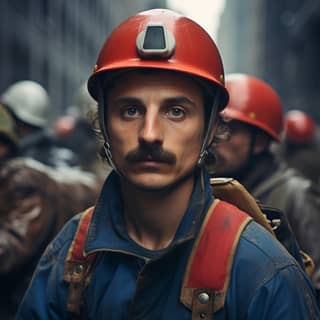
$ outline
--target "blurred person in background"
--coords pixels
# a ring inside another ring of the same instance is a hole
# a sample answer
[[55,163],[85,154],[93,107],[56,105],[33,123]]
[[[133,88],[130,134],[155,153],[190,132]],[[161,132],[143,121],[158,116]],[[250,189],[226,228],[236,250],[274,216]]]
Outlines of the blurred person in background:
[[0,166],[8,160],[18,155],[19,151],[18,139],[15,128],[15,123],[13,119],[10,114],[3,105],[0,104]]
[[[51,147],[47,138],[42,136],[44,128],[47,122],[45,116],[37,118],[37,112],[30,114],[29,108],[15,111],[16,116],[12,116],[13,112],[9,112],[7,107],[0,104],[0,204],[1,208],[0,219],[0,319],[5,320],[14,319],[19,304],[28,285],[35,267],[46,246],[58,232],[69,218],[95,203],[101,184],[94,175],[72,167],[54,164],[51,157],[46,162],[51,163],[55,166],[48,166],[30,156],[40,156],[41,161],[44,157],[51,156],[44,153]],[[34,90],[39,90],[39,101],[44,109],[34,109],[44,111],[47,101],[47,97],[44,91],[37,85],[26,83]],[[15,99],[15,88],[2,97],[6,105],[17,106]],[[40,144],[26,146],[24,139],[39,134]],[[29,96],[25,96],[23,104],[35,107],[37,105],[28,102]],[[25,117],[25,121],[20,121],[17,117],[18,112],[20,118]],[[26,84],[22,83],[24,90]],[[19,151],[21,146],[23,152]],[[52,153],[55,149],[50,149]]]
[[290,167],[295,168],[304,175],[316,183],[320,183],[320,144],[317,138],[317,133],[318,127],[313,118],[305,112],[301,110],[290,110],[285,114],[284,125],[284,130],[281,143],[278,151],[281,157],[287,162]]
[[28,286],[33,272],[40,257],[47,245],[61,229],[65,222],[75,214],[90,206],[94,205],[100,188],[94,175],[70,168],[64,167],[55,168],[47,166],[31,158],[16,157],[8,160],[0,167],[0,204],[1,208],[0,219],[0,315],[0,319],[5,320],[14,319],[19,304]]
[[76,93],[73,105],[67,108],[66,114],[57,119],[54,125],[54,131],[57,138],[57,144],[64,148],[70,149],[75,155],[77,165],[84,170],[92,172],[104,179],[107,172],[112,170],[105,161],[103,161],[100,155],[100,151],[102,144],[96,131],[97,124],[96,123],[97,103],[89,94],[87,87],[87,83],[85,81],[80,87]]
[[259,202],[282,210],[287,217],[301,248],[315,260],[316,269],[313,278],[313,282],[317,289],[320,290],[320,276],[319,272],[320,266],[320,189],[310,180],[294,169],[290,168],[286,163],[279,161],[271,151],[271,144],[280,142],[283,125],[283,110],[281,100],[273,88],[260,79],[246,74],[231,74],[226,77],[226,84],[230,97],[229,103],[221,114],[230,132],[230,137],[228,141],[212,146],[212,152],[214,156],[208,166],[212,176],[219,177],[232,177],[238,179]]
[[49,97],[45,89],[39,83],[32,81],[26,80],[16,82],[7,88],[2,94],[0,98],[0,103],[6,107],[14,119],[19,142],[19,148],[21,155],[33,158],[47,165],[54,166],[64,166],[75,165],[74,155],[71,150],[57,146],[55,139],[49,128],[49,124],[48,120],[50,104]]

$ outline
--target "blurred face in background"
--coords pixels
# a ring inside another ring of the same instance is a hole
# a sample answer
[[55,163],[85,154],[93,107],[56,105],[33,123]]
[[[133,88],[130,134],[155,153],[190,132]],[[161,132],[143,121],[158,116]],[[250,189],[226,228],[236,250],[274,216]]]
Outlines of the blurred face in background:
[[228,125],[230,132],[230,137],[228,141],[221,142],[216,145],[214,150],[216,155],[217,162],[214,168],[215,175],[224,176],[234,176],[241,168],[245,167],[248,161],[250,153],[250,148],[252,136],[252,132],[250,126],[242,122],[233,120],[234,121],[229,122]]
[[230,132],[230,137],[227,141],[219,143],[215,146],[214,150],[216,157],[216,164],[214,167],[214,172],[216,176],[236,177],[243,174],[242,170],[247,170],[250,165],[252,157],[268,150],[270,145],[271,137],[261,130],[246,123],[236,120],[232,120],[227,124]]

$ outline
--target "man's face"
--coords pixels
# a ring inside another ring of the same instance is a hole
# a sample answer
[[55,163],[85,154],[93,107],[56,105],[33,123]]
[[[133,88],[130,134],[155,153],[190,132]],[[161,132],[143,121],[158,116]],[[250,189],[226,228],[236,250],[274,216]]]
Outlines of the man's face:
[[132,183],[144,189],[157,190],[168,187],[193,172],[198,160],[204,133],[204,101],[202,91],[195,81],[183,75],[171,72],[160,72],[154,71],[145,73],[134,71],[117,78],[114,86],[108,91],[107,106],[107,125],[113,159],[118,170]]
[[228,124],[230,131],[230,139],[227,141],[219,143],[215,146],[214,151],[216,155],[217,161],[216,165],[214,166],[214,170],[215,176],[225,176],[229,177],[236,176],[239,171],[246,166],[249,159],[249,155],[252,136],[251,130],[249,126],[241,122],[237,121],[232,121]]

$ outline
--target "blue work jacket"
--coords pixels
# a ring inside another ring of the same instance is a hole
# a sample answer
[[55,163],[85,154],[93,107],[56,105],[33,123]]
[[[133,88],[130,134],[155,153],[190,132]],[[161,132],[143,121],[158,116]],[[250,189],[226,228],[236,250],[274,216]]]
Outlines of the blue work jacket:
[[[179,226],[174,239],[168,248],[154,251],[141,247],[128,236],[124,223],[118,174],[111,173],[102,190],[90,223],[85,248],[86,253],[98,252],[96,262],[89,285],[85,292],[86,319],[131,320],[146,319],[184,320],[191,319],[191,312],[179,299],[184,273],[196,234],[205,213],[213,200],[208,177],[199,173],[196,179],[189,206]],[[314,297],[313,289],[304,272],[292,256],[288,254],[282,245],[261,227],[254,222],[250,222],[241,235],[235,255],[224,307],[214,314],[214,320],[231,319],[270,320],[277,319],[285,320],[320,319],[319,312]],[[20,306],[17,319],[68,319],[67,308],[68,285],[63,279],[65,259],[77,228],[79,215],[68,222],[44,253],[37,267],[31,284]],[[201,176],[205,182],[202,188]]]

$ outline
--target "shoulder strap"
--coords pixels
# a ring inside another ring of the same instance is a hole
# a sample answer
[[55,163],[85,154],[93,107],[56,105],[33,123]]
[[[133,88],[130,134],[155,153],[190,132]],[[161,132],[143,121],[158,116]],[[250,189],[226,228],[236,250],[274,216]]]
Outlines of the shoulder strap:
[[232,178],[211,178],[210,181],[212,192],[217,199],[223,200],[230,203],[234,205],[243,211],[247,213],[252,217],[254,221],[261,225],[266,229],[274,236],[275,236],[274,232],[267,219],[254,198],[246,189],[241,183],[236,180]]
[[83,298],[82,295],[86,287],[90,280],[91,268],[95,259],[95,253],[87,256],[84,253],[85,243],[89,226],[94,209],[93,206],[82,213],[75,235],[68,252],[65,262],[63,279],[69,284],[69,288],[67,305],[67,309],[69,313],[80,315],[83,302]]
[[[297,244],[294,242],[296,241],[286,218],[282,211],[276,208],[268,207],[261,204],[258,205],[253,196],[247,191],[243,185],[233,178],[211,178],[210,183],[212,188],[212,192],[216,198],[229,202],[250,215],[253,219],[256,222],[265,228],[283,244],[289,252],[292,255],[298,260],[305,269],[308,275],[311,276],[314,271],[314,263],[311,257],[300,249],[300,257],[298,251],[293,250]],[[295,176],[296,174],[294,169],[286,168],[284,166],[284,172],[277,171],[271,178],[267,180],[267,183],[262,185],[259,192],[265,192],[269,188],[283,185],[283,184],[287,179]],[[288,197],[284,194],[278,195],[280,191],[278,187],[272,194],[276,192],[278,201],[272,201],[277,204],[277,208],[281,208],[280,202],[287,201]],[[283,192],[293,195],[294,190],[289,183]],[[281,232],[283,235],[286,231],[286,238],[280,236]],[[285,242],[290,241],[290,243]]]
[[233,260],[240,236],[245,227],[252,218],[242,211],[229,203],[219,200],[215,200],[208,211],[193,248],[187,266],[184,277],[181,291],[180,300],[185,306],[192,310],[192,319],[212,318],[214,312],[222,308],[224,305],[232,268]]

